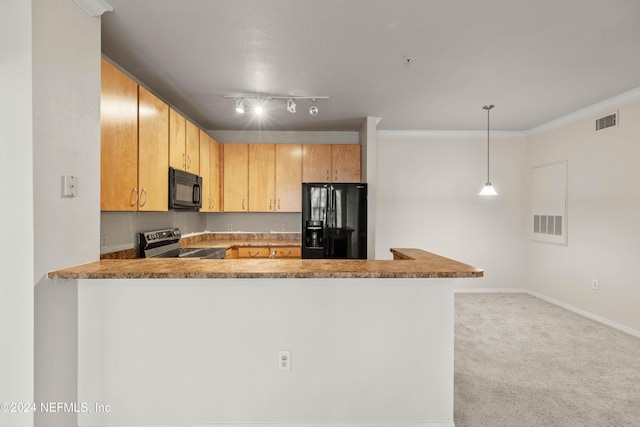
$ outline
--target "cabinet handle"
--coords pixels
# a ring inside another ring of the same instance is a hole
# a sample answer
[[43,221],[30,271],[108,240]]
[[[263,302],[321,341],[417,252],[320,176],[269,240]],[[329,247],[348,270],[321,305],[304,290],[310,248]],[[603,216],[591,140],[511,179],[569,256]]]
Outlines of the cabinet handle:
[[144,207],[146,204],[148,199],[148,195],[146,190],[143,186],[141,190],[141,195],[144,195],[144,203],[143,201],[140,205],[140,207]]
[[245,208],[245,200],[243,197],[242,202],[242,210],[246,209]]
[[326,180],[329,181],[330,179],[330,172],[327,168],[326,173]]
[[250,251],[248,251],[249,256],[252,257],[256,257],[258,256],[260,252],[258,251],[254,253],[256,254],[252,254],[252,252]]
[[[131,206],[136,206],[138,202],[139,198],[137,187],[132,187],[132,193],[130,194],[135,194],[135,199],[131,204]],[[130,198],[131,200],[131,195]]]
[[190,169],[191,167],[191,158],[189,154],[187,154],[187,167],[185,168]]
[[270,211],[273,210],[272,207],[273,203],[273,199],[270,199],[269,209]]
[[278,199],[278,207],[277,205],[278,212],[281,208],[280,199]]
[[289,256],[291,253],[290,249],[289,251],[285,251],[281,250],[280,253],[281,253],[283,257],[289,257]]
[[209,209],[213,209],[214,202],[213,199],[209,198],[210,203],[209,205]]
[[335,176],[334,181],[335,182],[339,181],[338,180],[338,172],[336,168],[334,175]]
[[183,169],[186,170],[187,168],[186,153],[182,153],[183,161]]

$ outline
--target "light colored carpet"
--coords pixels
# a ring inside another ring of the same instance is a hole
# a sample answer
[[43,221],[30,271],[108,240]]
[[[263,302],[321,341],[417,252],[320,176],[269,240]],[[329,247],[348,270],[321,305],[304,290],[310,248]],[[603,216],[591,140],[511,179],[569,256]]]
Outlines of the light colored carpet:
[[546,426],[640,426],[640,339],[606,326],[527,294],[493,294],[461,293],[455,295],[456,322],[455,327],[455,427]]

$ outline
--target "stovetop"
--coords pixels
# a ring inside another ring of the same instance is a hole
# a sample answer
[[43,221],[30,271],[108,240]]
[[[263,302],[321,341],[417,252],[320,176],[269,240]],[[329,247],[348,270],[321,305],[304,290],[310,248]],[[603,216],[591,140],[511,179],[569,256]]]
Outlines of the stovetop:
[[215,259],[221,259],[225,257],[226,250],[223,248],[182,248],[178,245],[181,235],[179,228],[173,228],[138,233],[138,258],[192,258]]

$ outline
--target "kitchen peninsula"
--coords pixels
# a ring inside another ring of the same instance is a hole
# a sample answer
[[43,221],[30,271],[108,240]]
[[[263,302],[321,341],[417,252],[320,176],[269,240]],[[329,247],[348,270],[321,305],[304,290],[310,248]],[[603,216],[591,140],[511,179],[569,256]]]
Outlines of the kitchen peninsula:
[[[78,280],[78,401],[110,404],[111,412],[79,413],[78,426],[99,425],[256,425],[405,426],[453,426],[454,282],[484,275],[481,269],[418,249],[391,249],[395,260],[366,260],[242,259],[236,260],[158,259],[105,260],[48,273],[55,280]],[[289,370],[280,369],[282,351],[290,352]]]

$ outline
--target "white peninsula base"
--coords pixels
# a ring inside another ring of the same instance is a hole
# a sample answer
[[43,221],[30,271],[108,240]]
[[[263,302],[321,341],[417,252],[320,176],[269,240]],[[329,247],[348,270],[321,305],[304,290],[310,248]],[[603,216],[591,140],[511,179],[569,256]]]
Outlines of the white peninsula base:
[[[170,426],[174,427],[269,426],[353,426],[382,427],[453,426],[454,333],[454,279],[78,279],[78,401],[86,403],[91,411],[78,414],[78,426]],[[279,370],[278,351],[291,351],[291,371]]]

